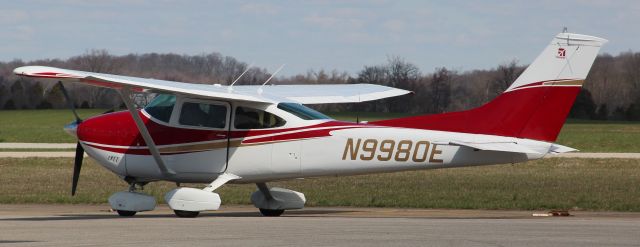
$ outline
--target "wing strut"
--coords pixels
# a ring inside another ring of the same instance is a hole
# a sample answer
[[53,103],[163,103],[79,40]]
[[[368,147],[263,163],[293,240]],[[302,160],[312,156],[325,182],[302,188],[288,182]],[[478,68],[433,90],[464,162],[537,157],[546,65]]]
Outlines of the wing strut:
[[175,175],[175,172],[170,169],[166,167],[156,146],[149,132],[144,123],[140,117],[137,110],[134,105],[131,99],[131,91],[129,87],[125,86],[121,90],[117,90],[121,96],[135,123],[149,150],[153,157],[156,162],[156,164],[164,176],[170,177]]

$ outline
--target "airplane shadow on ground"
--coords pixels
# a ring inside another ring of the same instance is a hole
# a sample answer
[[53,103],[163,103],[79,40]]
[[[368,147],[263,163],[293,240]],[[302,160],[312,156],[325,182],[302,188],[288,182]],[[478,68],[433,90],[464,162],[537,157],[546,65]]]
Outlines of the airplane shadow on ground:
[[[121,217],[114,212],[109,214],[67,214],[51,216],[38,216],[15,218],[0,218],[0,221],[54,221],[77,220],[89,220],[112,219],[118,218],[125,219],[133,219],[140,218],[144,219],[153,218],[179,218],[173,214],[149,214],[141,213],[131,217]],[[327,217],[322,215],[343,213],[358,212],[353,210],[301,210],[299,211],[289,211],[284,213],[281,217],[295,216],[314,217]],[[264,217],[257,211],[255,212],[211,212],[201,213],[197,218],[234,217]]]
[[0,244],[13,244],[26,243],[30,243],[41,242],[39,241],[23,240],[0,240]]

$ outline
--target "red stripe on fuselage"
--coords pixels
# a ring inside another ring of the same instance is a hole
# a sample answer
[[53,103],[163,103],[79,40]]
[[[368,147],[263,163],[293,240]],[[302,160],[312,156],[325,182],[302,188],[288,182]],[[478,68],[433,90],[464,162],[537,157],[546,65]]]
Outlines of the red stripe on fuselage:
[[[147,147],[128,111],[121,111],[87,119],[80,124],[77,131],[78,137],[81,141],[113,146],[130,147]],[[319,137],[328,136],[330,131],[361,126],[353,123],[336,121],[329,121],[322,123],[303,127],[257,130],[236,130],[229,132],[229,138],[234,139],[241,139],[266,135],[270,135],[243,141],[242,144],[257,144],[265,142],[286,141]],[[203,142],[226,140],[227,130],[209,130],[180,128],[156,123],[140,112],[140,116],[151,135],[156,145],[160,146],[164,145],[189,144]],[[113,152],[133,154],[149,154],[148,149],[131,149],[108,147],[96,145],[89,145],[93,147]],[[317,128],[328,128],[318,130]]]
[[270,142],[274,142],[295,140],[315,138],[322,137],[330,136],[330,132],[333,131],[354,128],[357,126],[346,126],[344,127],[333,128],[321,129],[316,129],[291,133],[286,133],[278,135],[270,136],[259,138],[255,138],[243,141],[242,144],[252,144]]
[[150,155],[150,151],[147,149],[139,149],[119,148],[109,147],[94,145],[90,144],[86,144],[91,147],[102,150],[107,151],[124,154],[128,154],[145,155]]

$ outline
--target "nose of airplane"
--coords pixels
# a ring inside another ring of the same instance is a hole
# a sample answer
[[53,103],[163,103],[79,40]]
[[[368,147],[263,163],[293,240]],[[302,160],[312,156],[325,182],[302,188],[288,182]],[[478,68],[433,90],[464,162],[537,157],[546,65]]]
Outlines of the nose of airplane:
[[80,122],[79,121],[75,121],[73,122],[68,124],[64,126],[64,130],[70,135],[71,135],[76,138],[78,138],[77,131],[78,127],[80,124]]

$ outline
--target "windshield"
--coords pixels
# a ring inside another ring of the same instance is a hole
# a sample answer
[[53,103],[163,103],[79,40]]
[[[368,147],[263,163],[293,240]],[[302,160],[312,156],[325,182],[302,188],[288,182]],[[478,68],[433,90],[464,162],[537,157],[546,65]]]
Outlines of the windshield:
[[148,114],[157,119],[165,122],[169,122],[173,108],[175,104],[176,99],[175,95],[164,94],[160,94],[154,98],[154,100],[145,107],[145,110]]
[[280,103],[276,106],[280,109],[290,113],[305,120],[331,119],[331,118],[321,113],[310,108],[306,107],[301,104],[293,103]]

